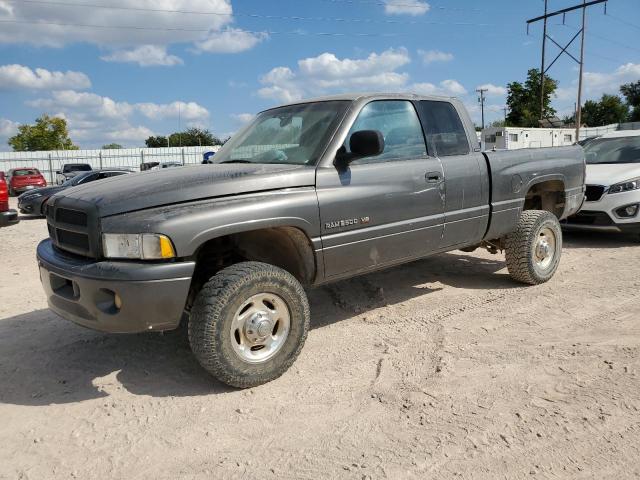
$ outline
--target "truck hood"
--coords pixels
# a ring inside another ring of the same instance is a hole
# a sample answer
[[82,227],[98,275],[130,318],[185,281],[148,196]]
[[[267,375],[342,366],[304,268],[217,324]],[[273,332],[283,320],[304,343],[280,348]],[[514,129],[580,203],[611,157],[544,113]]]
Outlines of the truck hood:
[[167,169],[120,176],[67,189],[57,195],[56,198],[66,197],[90,203],[96,206],[101,217],[184,202],[263,191],[315,185],[315,167],[277,164],[210,164]]
[[593,185],[599,185],[608,186],[628,180],[640,177],[640,163],[625,163],[621,164],[587,164],[586,173],[586,184]]

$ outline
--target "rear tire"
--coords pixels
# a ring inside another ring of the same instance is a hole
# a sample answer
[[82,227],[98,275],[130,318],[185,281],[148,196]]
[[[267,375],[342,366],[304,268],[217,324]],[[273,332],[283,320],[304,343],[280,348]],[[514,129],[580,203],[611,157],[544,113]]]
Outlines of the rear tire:
[[543,283],[552,278],[558,267],[562,250],[562,233],[558,219],[551,212],[536,210],[527,210],[522,213],[515,231],[509,234],[505,239],[506,261],[509,273],[513,279],[526,284],[533,285]]
[[202,366],[220,381],[235,387],[246,388],[256,386],[278,378],[293,364],[303,347],[309,327],[310,311],[306,294],[302,286],[291,274],[280,268],[260,262],[242,262],[223,269],[207,282],[196,296],[189,321],[188,334],[192,351]]

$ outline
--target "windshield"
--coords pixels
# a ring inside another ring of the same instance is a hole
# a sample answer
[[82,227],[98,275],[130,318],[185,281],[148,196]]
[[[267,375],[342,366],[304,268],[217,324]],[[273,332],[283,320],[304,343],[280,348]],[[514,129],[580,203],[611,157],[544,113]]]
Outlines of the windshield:
[[15,176],[26,176],[39,175],[39,171],[36,169],[23,169],[19,170],[15,170],[13,174]]
[[244,130],[227,142],[221,150],[211,159],[212,163],[275,163],[305,165],[312,165],[316,163],[324,148],[329,137],[336,127],[350,103],[349,101],[328,101],[280,107],[263,112]]
[[589,142],[584,146],[586,161],[587,164],[604,164],[627,163],[640,163],[640,136],[633,136],[631,137],[605,138],[595,139]]

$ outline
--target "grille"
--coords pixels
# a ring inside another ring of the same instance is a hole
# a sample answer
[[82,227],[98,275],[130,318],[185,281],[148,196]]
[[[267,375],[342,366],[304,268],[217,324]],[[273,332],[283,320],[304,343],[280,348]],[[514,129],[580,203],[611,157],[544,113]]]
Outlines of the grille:
[[65,251],[84,256],[98,258],[99,250],[97,238],[99,237],[98,214],[92,210],[93,206],[66,198],[48,201],[46,213],[49,235],[55,246]]
[[587,185],[585,194],[586,198],[586,201],[591,201],[591,202],[600,200],[605,190],[605,186],[595,185]]

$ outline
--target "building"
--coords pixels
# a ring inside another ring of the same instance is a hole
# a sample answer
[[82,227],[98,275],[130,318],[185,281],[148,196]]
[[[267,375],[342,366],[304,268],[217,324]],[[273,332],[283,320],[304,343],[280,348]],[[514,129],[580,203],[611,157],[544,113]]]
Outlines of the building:
[[511,127],[487,127],[482,132],[482,148],[487,150],[494,149],[508,149],[535,148],[571,145],[575,143],[575,128],[533,128]]

